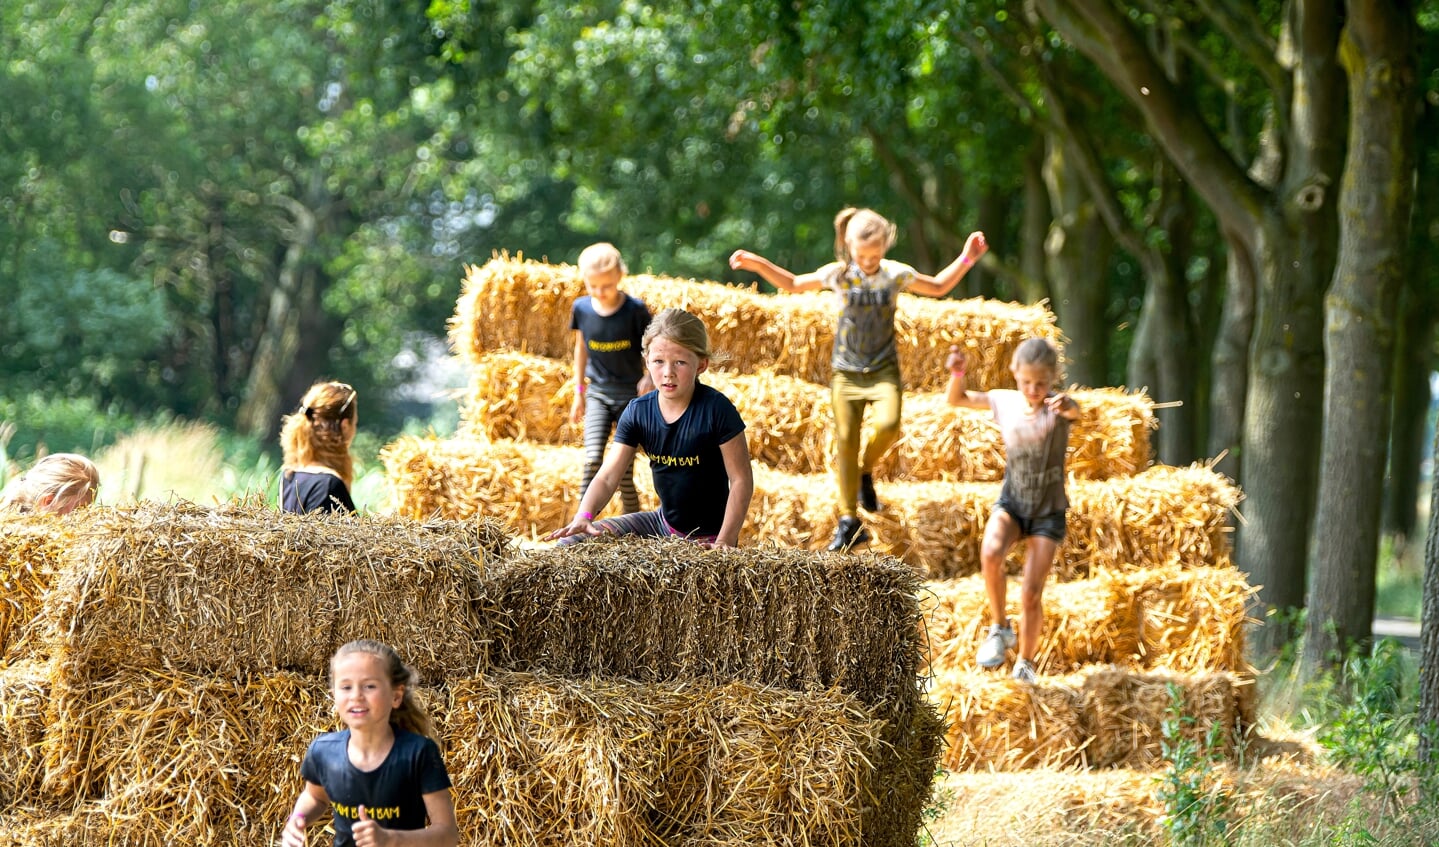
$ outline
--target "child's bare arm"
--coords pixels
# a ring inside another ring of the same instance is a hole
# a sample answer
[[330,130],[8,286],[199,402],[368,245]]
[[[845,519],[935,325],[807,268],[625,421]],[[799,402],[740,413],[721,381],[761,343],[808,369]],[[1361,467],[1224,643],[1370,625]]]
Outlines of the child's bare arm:
[[585,406],[585,374],[588,358],[588,351],[584,341],[583,334],[580,330],[575,330],[574,366],[575,394],[570,414],[571,423],[579,423],[583,418]]
[[599,513],[607,505],[617,489],[624,470],[633,459],[637,451],[636,447],[615,442],[609,445],[602,464],[586,490],[576,515],[570,523],[548,535],[547,541],[578,534],[599,535],[603,532],[593,526],[593,516]]
[[714,547],[737,547],[740,533],[752,500],[754,488],[753,468],[745,436],[742,432],[720,446],[730,488],[722,525],[714,543]]
[[738,270],[745,270],[756,273],[779,289],[790,292],[798,292],[818,290],[824,287],[822,279],[815,273],[796,275],[763,257],[746,250],[737,250],[731,256],[729,261],[732,268]]
[[981,409],[988,408],[989,404],[987,392],[981,391],[971,391],[966,389],[966,357],[957,345],[952,345],[946,363],[950,373],[946,394],[946,401],[953,406]]
[[948,266],[932,277],[918,273],[907,289],[913,293],[934,297],[943,297],[948,294],[988,250],[988,245],[982,232],[974,232],[969,235],[962,253]]
[[1054,414],[1072,422],[1078,420],[1082,414],[1081,408],[1069,393],[1059,392],[1045,399],[1045,404]]
[[290,816],[287,820],[282,831],[282,847],[306,847],[306,828],[309,823],[317,819],[322,811],[329,807],[329,798],[322,786],[307,782],[298,798]]

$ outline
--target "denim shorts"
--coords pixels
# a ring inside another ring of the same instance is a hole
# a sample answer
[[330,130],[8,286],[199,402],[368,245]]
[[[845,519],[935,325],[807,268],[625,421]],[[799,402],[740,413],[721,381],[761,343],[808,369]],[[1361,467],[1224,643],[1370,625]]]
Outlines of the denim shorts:
[[1052,540],[1057,544],[1062,544],[1066,534],[1066,512],[1057,512],[1035,517],[1026,517],[1008,501],[1002,499],[994,505],[996,509],[1002,510],[1014,520],[1019,529],[1020,538],[1035,536],[1042,537]]

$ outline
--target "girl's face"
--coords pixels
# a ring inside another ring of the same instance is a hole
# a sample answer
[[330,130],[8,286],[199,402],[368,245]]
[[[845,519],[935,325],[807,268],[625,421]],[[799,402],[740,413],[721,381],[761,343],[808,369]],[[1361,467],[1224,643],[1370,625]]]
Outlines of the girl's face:
[[1052,389],[1055,374],[1052,369],[1044,366],[1029,364],[1021,364],[1010,367],[1018,389],[1033,408],[1039,408]]
[[879,270],[881,260],[885,257],[886,250],[883,241],[874,239],[863,241],[855,239],[846,239],[846,245],[850,255],[861,271],[867,275],[872,275]]
[[668,338],[661,336],[652,339],[646,354],[646,364],[651,378],[662,399],[686,402],[692,397],[698,375],[707,369],[709,359],[702,359],[692,351]]
[[587,291],[594,302],[602,308],[611,308],[618,304],[619,298],[619,283],[623,277],[618,267],[605,271],[592,272],[584,274],[584,280]]
[[336,711],[340,718],[351,730],[372,729],[388,725],[391,712],[401,704],[405,687],[392,685],[386,672],[383,660],[378,656],[364,652],[353,652],[343,656],[334,663],[333,693]]

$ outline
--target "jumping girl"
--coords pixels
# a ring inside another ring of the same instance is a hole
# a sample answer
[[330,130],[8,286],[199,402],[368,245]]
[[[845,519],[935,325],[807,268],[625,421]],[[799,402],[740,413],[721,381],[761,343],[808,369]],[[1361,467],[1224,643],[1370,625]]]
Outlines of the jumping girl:
[[[970,233],[962,254],[933,278],[917,272],[911,266],[884,258],[896,239],[896,226],[871,209],[845,208],[834,218],[836,262],[799,276],[754,253],[740,249],[730,256],[731,268],[754,272],[781,290],[795,292],[828,289],[836,293],[838,317],[832,356],[832,400],[836,433],[836,469],[839,491],[839,519],[829,551],[845,550],[870,538],[856,514],[856,501],[871,513],[881,509],[871,474],[874,465],[899,436],[902,390],[894,324],[900,290],[938,298],[948,294],[988,249],[982,232]],[[874,434],[861,452],[861,426],[865,408],[875,405]]]
[[946,363],[951,372],[946,398],[951,405],[990,410],[1000,429],[1007,454],[1001,494],[987,522],[981,548],[981,566],[993,622],[977,653],[977,664],[988,669],[1003,665],[1008,650],[1016,645],[1016,636],[1006,611],[1005,554],[1014,543],[1027,538],[1027,552],[1022,574],[1019,655],[1014,664],[1013,677],[1032,684],[1037,676],[1034,663],[1042,630],[1042,592],[1057,550],[1066,533],[1065,461],[1070,424],[1081,416],[1079,406],[1068,394],[1053,390],[1059,374],[1059,352],[1045,339],[1031,338],[1020,344],[1013,354],[1010,369],[1019,390],[966,391],[964,354],[954,345]]

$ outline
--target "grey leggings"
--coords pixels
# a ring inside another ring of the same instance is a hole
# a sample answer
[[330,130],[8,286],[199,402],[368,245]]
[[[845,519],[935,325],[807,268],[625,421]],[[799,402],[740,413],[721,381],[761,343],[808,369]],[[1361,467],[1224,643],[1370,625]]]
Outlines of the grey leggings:
[[[593,525],[608,534],[619,535],[635,535],[645,537],[667,537],[681,534],[668,525],[659,510],[644,512],[635,512],[596,521]],[[576,535],[563,538],[558,541],[558,546],[567,546],[589,540],[595,536]],[[713,541],[715,536],[692,536],[693,540],[704,542]]]
[[[634,394],[614,396],[592,390],[586,393],[584,431],[585,462],[580,493],[581,500],[602,464],[605,448],[612,430],[625,408],[634,398]],[[618,489],[623,513],[639,512],[640,507],[639,500],[633,479],[633,461],[626,468],[619,482]]]

